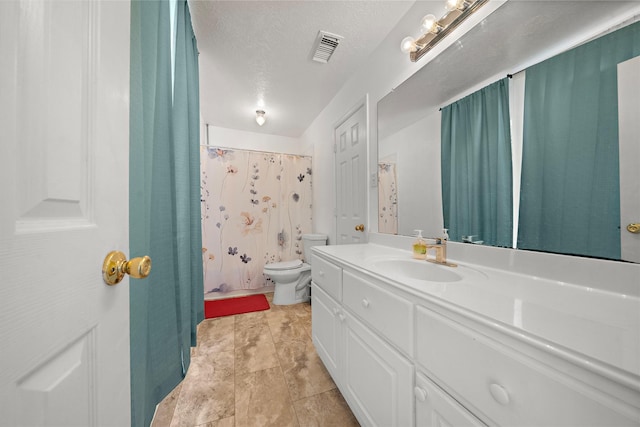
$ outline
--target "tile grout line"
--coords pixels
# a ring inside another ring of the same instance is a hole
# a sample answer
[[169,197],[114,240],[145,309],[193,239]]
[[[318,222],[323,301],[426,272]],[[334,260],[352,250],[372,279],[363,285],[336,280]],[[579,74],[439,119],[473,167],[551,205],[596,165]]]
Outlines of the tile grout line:
[[234,427],[236,427],[238,419],[237,414],[238,395],[237,378],[238,372],[236,364],[236,353],[237,347],[236,349],[237,342],[236,338],[237,334],[237,326],[239,315],[234,315],[233,340],[234,358],[233,356],[234,362],[234,372],[233,379],[234,385],[233,383],[234,389]]
[[[265,316],[265,320],[266,320],[269,331],[276,355],[277,360],[281,375],[286,387],[287,387],[287,391],[289,396],[289,402],[293,411],[295,418],[297,426],[300,426],[300,423],[297,412],[293,403],[293,399],[291,394],[291,390],[283,370],[280,355],[276,346],[277,343],[275,342],[271,328],[271,326]],[[269,310],[271,310],[271,302],[270,306]]]
[[233,391],[234,396],[233,419],[233,426],[236,427],[237,418],[236,414],[237,400],[237,386],[236,376],[237,372],[236,365],[236,325],[237,315],[234,315],[233,323],[233,327],[232,332],[233,330]]

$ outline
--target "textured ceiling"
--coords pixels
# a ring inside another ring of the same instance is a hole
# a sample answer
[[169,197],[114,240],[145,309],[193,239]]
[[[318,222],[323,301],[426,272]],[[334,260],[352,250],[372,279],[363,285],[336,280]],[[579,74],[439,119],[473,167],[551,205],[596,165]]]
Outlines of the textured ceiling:
[[[201,114],[204,122],[211,125],[233,129],[294,137],[298,137],[303,133],[359,66],[377,47],[415,1],[215,1],[191,0],[189,4],[200,53]],[[311,61],[313,44],[321,29],[344,37],[328,64]],[[255,111],[259,107],[266,111],[267,123],[260,128],[255,121]],[[443,5],[443,0],[432,3]]]

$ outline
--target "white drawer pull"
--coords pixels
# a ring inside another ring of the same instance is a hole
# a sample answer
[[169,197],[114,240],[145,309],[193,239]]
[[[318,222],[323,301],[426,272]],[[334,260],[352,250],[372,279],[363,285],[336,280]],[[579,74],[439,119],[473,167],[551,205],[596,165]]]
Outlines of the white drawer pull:
[[493,398],[500,404],[505,406],[509,404],[510,400],[508,392],[505,388],[498,384],[492,383],[489,387],[490,392]]
[[418,401],[425,402],[428,396],[427,392],[423,389],[419,387],[416,386],[414,389],[414,394]]
[[324,271],[320,270],[322,271],[319,271],[318,275],[320,276],[318,277],[324,277],[325,275]]
[[368,308],[370,306],[370,302],[366,299],[363,299],[362,301],[362,305],[364,308]]
[[340,313],[338,316],[341,322],[344,322],[346,318],[346,316],[344,314]]

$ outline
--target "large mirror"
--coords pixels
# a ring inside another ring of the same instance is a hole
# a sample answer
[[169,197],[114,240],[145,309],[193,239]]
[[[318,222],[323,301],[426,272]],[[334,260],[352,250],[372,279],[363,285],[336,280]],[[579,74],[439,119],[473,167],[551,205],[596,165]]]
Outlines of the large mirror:
[[[378,230],[382,233],[413,235],[414,229],[423,229],[428,236],[440,235],[443,227],[441,187],[440,130],[440,108],[509,74],[516,74],[510,83],[518,97],[524,94],[524,75],[516,72],[553,56],[615,25],[629,24],[638,5],[633,2],[592,1],[588,2],[572,1],[548,2],[511,0],[507,2],[410,78],[378,102],[378,172],[379,176],[378,203]],[[514,168],[518,168],[519,155],[517,147],[514,153]],[[512,137],[523,131],[512,126]],[[517,216],[513,240],[517,232]],[[522,108],[515,114],[523,114]],[[517,206],[517,194],[513,200]]]

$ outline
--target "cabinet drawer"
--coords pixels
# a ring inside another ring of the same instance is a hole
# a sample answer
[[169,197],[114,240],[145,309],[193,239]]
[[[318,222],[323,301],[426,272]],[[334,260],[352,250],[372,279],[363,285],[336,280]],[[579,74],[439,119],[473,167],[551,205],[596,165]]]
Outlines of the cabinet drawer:
[[342,269],[339,267],[323,259],[312,253],[312,280],[317,285],[338,301],[341,301],[342,297]]
[[381,333],[389,341],[393,343],[409,355],[413,355],[413,304],[407,300],[392,293],[348,271],[343,271],[343,305],[357,315],[367,323]]
[[422,307],[416,307],[416,361],[465,405],[469,405],[474,413],[483,414],[489,419],[489,424],[529,426],[552,425],[575,426],[614,425],[619,426],[638,425],[638,409],[629,407],[592,387],[551,368],[447,318]]

